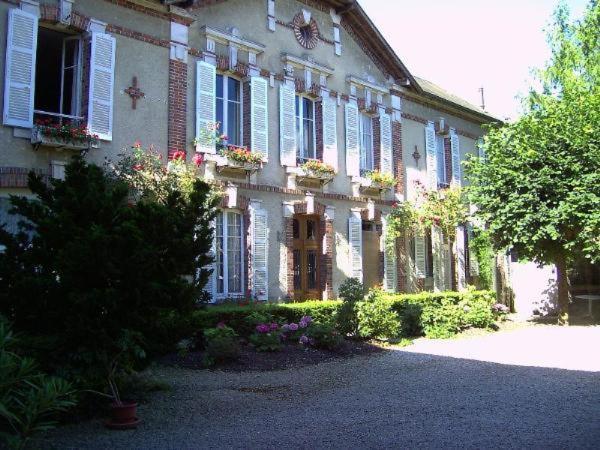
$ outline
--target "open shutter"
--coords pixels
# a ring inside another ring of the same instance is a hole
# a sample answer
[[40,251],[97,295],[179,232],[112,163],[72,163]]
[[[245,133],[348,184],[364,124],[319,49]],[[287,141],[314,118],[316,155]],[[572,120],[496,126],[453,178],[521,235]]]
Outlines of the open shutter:
[[444,250],[441,238],[441,233],[437,227],[432,226],[431,230],[432,252],[433,271],[434,287],[435,291],[443,291],[445,282],[444,257]]
[[91,49],[90,72],[89,100],[88,113],[88,126],[90,133],[98,135],[101,140],[112,140],[113,113],[114,81],[116,39],[108,34],[96,32],[92,33]]
[[257,299],[266,301],[268,297],[268,223],[266,210],[252,207],[251,216],[252,249],[251,253],[252,275],[252,296]]
[[473,227],[470,223],[467,226],[468,243],[469,247],[469,268],[470,276],[479,276],[479,268],[477,256],[476,252],[471,244],[474,238]]
[[33,124],[33,117],[35,82],[36,53],[37,49],[38,18],[34,15],[15,8],[9,10],[5,72],[5,83],[3,121],[4,125],[32,128]]
[[345,106],[345,122],[346,144],[346,160],[347,176],[359,176],[359,114],[357,105],[353,103],[347,103]]
[[426,158],[427,166],[428,186],[430,190],[437,190],[438,181],[437,170],[436,141],[434,122],[429,121],[425,129],[425,140]]
[[267,81],[263,78],[255,76],[250,80],[251,98],[251,139],[250,148],[252,152],[259,153],[267,160],[268,157],[268,88]]
[[328,164],[334,167],[337,172],[338,166],[337,141],[337,132],[336,128],[337,122],[337,106],[336,101],[326,96],[322,101],[323,131],[323,161]]
[[461,181],[462,179],[461,174],[460,155],[459,142],[459,138],[455,130],[456,129],[451,128],[450,131],[451,156],[452,168],[452,184],[457,186],[461,186]]
[[382,248],[384,259],[384,276],[383,285],[385,290],[389,292],[395,292],[397,285],[397,277],[396,256],[394,247],[387,245],[387,223],[386,218],[382,218],[383,225],[382,242]]
[[381,150],[380,157],[381,167],[380,169],[382,174],[393,174],[392,142],[391,119],[390,114],[380,114],[380,135]]
[[282,166],[296,166],[296,130],[295,107],[295,89],[283,84],[280,87],[280,161]]
[[211,129],[214,125],[216,120],[216,67],[204,61],[198,61],[196,75],[196,124],[197,152],[216,154],[214,134]]
[[362,265],[362,222],[361,217],[353,216],[349,218],[349,240],[352,277],[359,279],[362,283],[363,278]]
[[458,287],[458,291],[466,289],[466,269],[465,240],[464,227],[460,226],[456,228],[456,239],[455,244],[458,263],[457,271]]
[[[214,302],[216,298],[216,290],[215,292],[216,284],[216,265],[214,259],[213,262],[203,268],[205,269],[212,270],[212,273],[210,274],[207,282],[203,289],[207,293],[211,296],[211,302]],[[210,222],[210,226],[213,230],[212,241],[211,249],[209,253],[211,257],[215,259],[216,251],[216,238],[215,234],[216,226],[215,220]]]
[[415,248],[415,265],[416,277],[420,279],[426,278],[426,251],[425,236],[417,234],[414,238]]

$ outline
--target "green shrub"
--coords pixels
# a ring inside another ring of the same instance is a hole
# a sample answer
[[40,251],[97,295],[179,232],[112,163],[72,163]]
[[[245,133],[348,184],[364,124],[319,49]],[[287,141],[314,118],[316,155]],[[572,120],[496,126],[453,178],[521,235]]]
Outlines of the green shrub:
[[257,351],[262,352],[271,352],[278,351],[282,349],[282,344],[279,335],[276,331],[265,333],[261,333],[257,332],[249,336],[250,343],[254,346]]
[[[336,301],[306,301],[308,302],[280,304],[272,303],[245,305],[210,305],[193,313],[191,320],[195,329],[203,329],[212,328],[221,322],[232,328],[242,337],[247,338],[255,331],[255,325],[262,323],[269,323],[273,321],[280,323],[299,323],[303,316],[310,316],[316,323],[335,325],[335,319],[342,302]],[[250,326],[251,322],[254,326]]]
[[203,334],[204,338],[204,344],[207,356],[210,359],[206,362],[214,362],[218,363],[237,359],[240,354],[240,347],[237,339],[237,335],[233,329],[227,326],[217,326],[219,327],[204,330]]
[[336,319],[336,325],[339,331],[344,335],[357,335],[359,325],[357,313],[357,306],[358,302],[362,301],[364,297],[364,285],[356,278],[349,278],[344,281],[340,287],[339,294],[342,300],[342,304],[338,311]]
[[381,291],[373,290],[367,295],[366,300],[358,303],[357,312],[359,333],[361,337],[370,338],[394,338],[399,335],[401,322],[398,314],[392,310],[390,302],[386,301],[382,296]]
[[329,350],[333,350],[340,346],[343,340],[343,338],[337,330],[332,326],[327,324],[311,323],[306,329],[304,335],[307,339],[300,338],[300,343],[311,346],[316,348],[320,348]]
[[210,262],[209,252],[213,234],[208,224],[214,215],[215,202],[208,184],[196,179],[186,195],[175,188],[167,188],[167,195],[159,201],[138,197],[136,202],[131,202],[129,188],[126,182],[112,178],[101,168],[76,157],[66,168],[66,179],[47,182],[33,173],[29,178],[29,187],[36,198],[11,197],[13,211],[26,219],[20,224],[21,232],[14,236],[0,228],[0,243],[6,247],[0,255],[0,309],[14,324],[14,329],[30,336],[36,345],[30,348],[45,371],[59,374],[81,386],[97,389],[104,385],[109,374],[114,374],[115,359],[121,371],[128,372],[142,367],[151,361],[151,356],[173,349],[174,345],[191,332],[188,320],[195,308],[209,273],[204,267]]
[[20,343],[13,333],[9,323],[0,315],[0,437],[10,448],[23,449],[34,434],[52,429],[56,424],[55,417],[58,413],[63,412],[76,404],[71,384],[59,378],[46,375],[39,370],[33,359],[20,356],[19,351]]

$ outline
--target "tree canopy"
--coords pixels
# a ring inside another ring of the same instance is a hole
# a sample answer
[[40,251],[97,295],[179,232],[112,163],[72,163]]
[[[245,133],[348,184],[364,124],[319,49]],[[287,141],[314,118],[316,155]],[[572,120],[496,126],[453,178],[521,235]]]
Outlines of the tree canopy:
[[578,21],[571,21],[567,7],[561,4],[554,14],[554,24],[548,36],[551,50],[551,58],[546,67],[537,71],[539,87],[533,87],[523,102],[524,114],[514,122],[490,127],[483,143],[483,158],[472,158],[467,164],[470,200],[478,206],[478,214],[488,225],[496,247],[500,249],[509,247],[515,249],[520,257],[544,264],[556,264],[559,275],[559,305],[565,314],[568,297],[566,267],[574,257],[584,257],[594,261],[600,260],[600,105],[600,10],[596,0],[588,4],[584,18]]

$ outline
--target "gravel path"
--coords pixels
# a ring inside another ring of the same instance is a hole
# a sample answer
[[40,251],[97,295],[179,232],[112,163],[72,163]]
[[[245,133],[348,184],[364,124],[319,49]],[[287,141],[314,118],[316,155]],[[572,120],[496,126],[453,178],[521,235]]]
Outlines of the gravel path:
[[[40,448],[139,449],[236,448],[380,448],[384,447],[421,448],[495,448],[499,447],[558,448],[598,448],[600,441],[600,326],[581,329],[538,326],[479,337],[446,341],[417,341],[413,346],[367,357],[359,357],[285,371],[230,373],[161,368],[156,375],[172,382],[173,391],[157,394],[151,403],[140,407],[139,412],[144,422],[137,431],[107,432],[98,421],[55,430]],[[544,351],[547,342],[564,346],[554,351]],[[582,354],[580,358],[566,357],[564,352]],[[533,362],[526,365],[527,354]],[[498,360],[501,364],[484,360]]]

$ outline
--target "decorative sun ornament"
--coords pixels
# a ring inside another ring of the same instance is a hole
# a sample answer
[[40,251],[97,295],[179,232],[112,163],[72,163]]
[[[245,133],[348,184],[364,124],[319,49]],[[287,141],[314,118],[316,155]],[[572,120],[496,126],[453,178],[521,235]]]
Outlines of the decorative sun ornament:
[[304,10],[303,11],[295,15],[292,21],[292,25],[296,39],[304,48],[313,49],[317,46],[319,38],[319,30],[316,21],[311,16],[311,12]]

